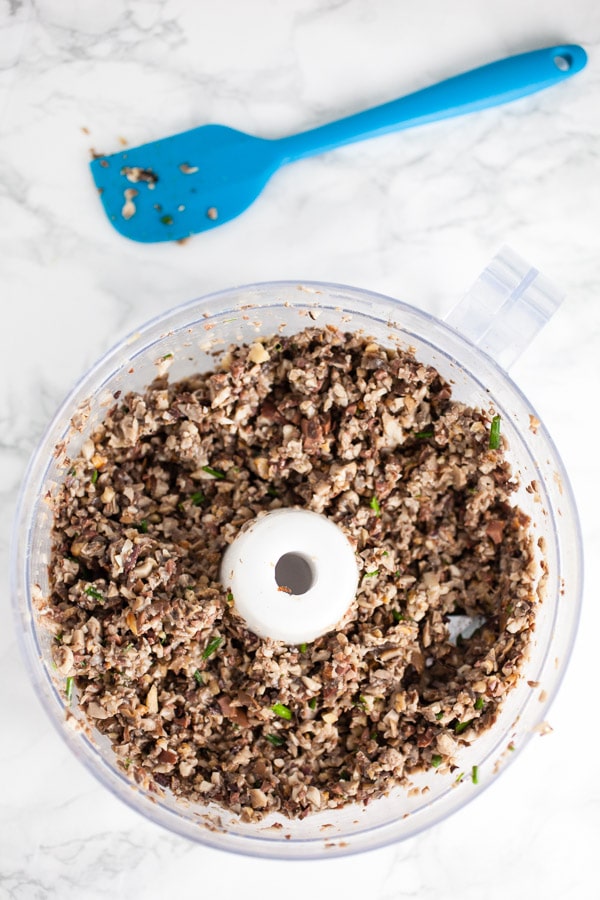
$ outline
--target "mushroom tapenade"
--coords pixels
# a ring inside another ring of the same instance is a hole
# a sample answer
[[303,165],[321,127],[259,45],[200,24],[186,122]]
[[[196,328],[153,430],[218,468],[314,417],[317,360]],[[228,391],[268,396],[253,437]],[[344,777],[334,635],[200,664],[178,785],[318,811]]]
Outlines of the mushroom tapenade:
[[[215,369],[171,383],[165,371],[143,392],[120,396],[72,464],[55,500],[49,595],[43,602],[42,622],[53,634],[54,664],[91,724],[110,739],[120,766],[142,784],[192,801],[215,802],[251,821],[276,810],[292,818],[378,797],[422,768],[452,766],[457,747],[492,725],[504,698],[518,680],[534,621],[537,577],[529,519],[510,499],[517,486],[495,427],[490,447],[490,416],[452,399],[450,387],[437,371],[404,350],[384,348],[365,337],[326,327],[231,347]],[[282,507],[300,507],[325,514],[341,527],[355,548],[360,579],[355,601],[337,628],[307,645],[291,646],[253,635],[236,612],[235,599],[218,578],[223,550],[256,514]],[[451,623],[458,614],[478,626],[453,637]]]

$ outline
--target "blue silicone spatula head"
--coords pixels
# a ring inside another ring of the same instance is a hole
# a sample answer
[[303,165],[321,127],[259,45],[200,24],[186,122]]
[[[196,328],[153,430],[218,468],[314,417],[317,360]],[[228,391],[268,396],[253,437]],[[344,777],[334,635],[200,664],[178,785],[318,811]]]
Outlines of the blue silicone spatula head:
[[278,156],[274,151],[276,142],[259,139],[223,126],[207,125],[115,154],[94,159],[91,164],[92,173],[107,215],[114,226],[124,236],[143,242],[178,240],[219,225],[237,216],[255,199],[278,164]]
[[109,220],[120,233],[131,239],[143,242],[180,240],[227,222],[245,210],[256,198],[274,171],[282,164],[359,140],[512,101],[563,81],[582,69],[587,59],[585,51],[577,45],[560,45],[513,56],[454,77],[410,95],[317,128],[278,140],[263,140],[221,125],[207,125],[115,154],[96,158],[91,164],[92,174]]

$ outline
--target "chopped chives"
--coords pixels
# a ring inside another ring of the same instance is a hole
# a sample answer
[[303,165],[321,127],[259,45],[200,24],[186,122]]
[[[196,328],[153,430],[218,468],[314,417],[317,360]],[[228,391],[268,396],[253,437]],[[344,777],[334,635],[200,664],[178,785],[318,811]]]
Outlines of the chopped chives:
[[229,606],[233,605],[234,601],[234,596],[232,592],[228,590],[226,598]]
[[460,722],[455,726],[454,731],[455,734],[460,734],[466,730],[472,722],[474,720],[465,720],[467,721]]
[[306,653],[307,651],[307,643],[304,642],[300,644],[299,649],[301,653]]
[[433,437],[433,429],[428,429],[414,433],[414,437],[420,439],[424,439]]
[[203,677],[201,673],[197,668],[193,673],[193,677],[198,687],[203,686],[204,682]]
[[500,415],[495,415],[491,421],[489,440],[489,449],[499,449],[500,445],[500,441],[501,419]]
[[74,682],[74,676],[70,676],[66,678],[65,692],[66,700],[70,703],[72,699],[73,694]]
[[285,742],[284,738],[279,735],[270,733],[266,735],[266,739],[272,746],[277,747],[282,746]]
[[102,594],[96,589],[92,585],[88,585],[84,590],[84,593],[90,597],[103,602],[104,598]]
[[199,506],[206,499],[204,494],[202,491],[198,491],[191,494],[190,498],[194,506]]
[[315,696],[310,699],[308,705],[311,710],[315,710],[317,705],[317,697]]
[[405,616],[397,610],[393,609],[392,614],[393,618],[396,623],[403,621],[405,618]]
[[370,508],[374,511],[376,516],[380,516],[381,512],[381,507],[379,502],[376,496],[373,496],[370,502]]
[[211,640],[202,653],[202,659],[206,659],[212,655],[216,651],[223,641],[223,637],[217,637]]
[[431,762],[432,762],[432,766],[438,768],[442,761],[442,756],[438,754],[434,754],[432,757]]
[[484,708],[485,704],[483,697],[483,696],[480,695],[477,699],[474,705],[474,708],[478,710],[482,710]]
[[91,478],[91,483],[94,484],[97,482],[99,475],[98,469],[95,468],[92,473]]
[[290,709],[285,705],[281,703],[276,703],[271,707],[271,711],[275,713],[278,716],[287,721],[290,721],[292,718],[292,713]]
[[203,471],[217,479],[221,479],[225,478],[225,474],[219,470],[216,469],[208,465],[202,467],[202,471]]
[[441,710],[440,712],[436,713],[435,717],[437,721],[439,721],[443,718],[444,714]]
[[149,532],[148,531],[148,522],[146,519],[142,519],[138,527],[140,532],[145,533]]
[[479,783],[478,776],[478,766],[473,764],[472,769],[472,782],[473,784],[477,784]]
[[365,572],[364,577],[373,577],[378,575],[379,573],[379,568],[368,572]]
[[160,218],[160,222],[165,225],[172,225],[173,223],[173,217],[169,215],[164,215]]

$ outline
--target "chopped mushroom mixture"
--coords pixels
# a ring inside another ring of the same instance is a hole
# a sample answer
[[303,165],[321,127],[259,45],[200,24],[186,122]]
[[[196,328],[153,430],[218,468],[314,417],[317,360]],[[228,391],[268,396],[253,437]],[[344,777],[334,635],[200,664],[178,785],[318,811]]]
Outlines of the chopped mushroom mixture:
[[[38,601],[40,620],[52,633],[54,664],[65,681],[65,701],[80,706],[92,726],[110,738],[119,765],[144,787],[205,804],[211,800],[251,822],[275,811],[290,817],[376,798],[424,768],[452,769],[457,748],[493,724],[505,695],[517,683],[534,622],[539,564],[535,565],[528,517],[509,501],[516,486],[499,437],[490,443],[490,417],[451,398],[451,389],[438,372],[402,350],[382,348],[364,337],[327,327],[230,348],[215,370],[172,383],[162,371],[145,392],[120,396],[72,464],[55,500],[50,596]],[[236,612],[235,598],[219,580],[220,557],[244,525],[260,513],[282,507],[300,507],[322,513],[339,525],[355,548],[361,578],[355,601],[336,629],[307,645],[292,646],[253,635]],[[480,626],[469,636],[452,637],[452,620],[465,615]]]

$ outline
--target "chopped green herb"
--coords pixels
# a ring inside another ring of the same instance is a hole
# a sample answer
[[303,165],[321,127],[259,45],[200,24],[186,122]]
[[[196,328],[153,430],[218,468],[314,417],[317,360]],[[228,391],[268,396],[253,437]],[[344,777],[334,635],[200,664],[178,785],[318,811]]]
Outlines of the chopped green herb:
[[501,419],[500,415],[496,415],[492,418],[489,439],[489,449],[499,449],[500,444]]
[[131,766],[132,762],[132,759],[128,757],[128,758],[125,759],[124,764],[125,769],[127,769]]
[[162,361],[166,361],[167,359],[171,359],[173,358],[173,354],[172,352],[168,352],[162,357]]
[[443,718],[444,714],[443,711],[439,711],[441,712],[436,713],[435,717],[437,721],[439,721]]
[[456,777],[455,782],[456,784],[460,783],[463,780],[464,776],[464,772],[462,772]]
[[360,694],[357,702],[356,705],[362,707],[360,708],[367,709],[368,705],[367,700],[364,694]]
[[465,720],[467,721],[460,722],[456,725],[454,729],[454,733],[458,735],[464,732],[469,726],[473,720]]
[[59,632],[55,635],[54,639],[57,644],[61,644],[63,639],[63,632]]
[[272,746],[277,747],[281,746],[285,743],[285,739],[279,735],[270,733],[266,735],[266,739]]
[[386,550],[382,552],[382,556],[386,557],[390,555],[389,554],[387,550]]
[[139,525],[138,526],[138,530],[142,533],[147,533],[148,531],[148,522],[146,519],[142,519]]
[[378,575],[379,573],[379,568],[368,572],[365,572],[364,577],[373,577]]
[[307,651],[307,643],[304,642],[300,644],[299,649],[301,653],[306,653]]
[[472,783],[474,784],[478,784],[478,766],[473,764],[472,769]]
[[373,496],[370,502],[370,508],[374,511],[376,516],[380,516],[381,510],[380,504],[376,496]]
[[515,746],[513,742],[510,742],[507,746],[508,751],[513,752],[515,751]]
[[285,705],[281,703],[275,703],[271,708],[272,712],[273,712],[278,716],[289,722],[292,718],[292,713],[290,709]]
[[204,682],[202,674],[198,669],[196,669],[193,674],[194,680],[195,680],[198,687],[203,686]]
[[228,605],[233,605],[234,601],[234,596],[232,592],[228,590],[226,597]]
[[392,610],[392,615],[396,623],[400,622],[405,620],[405,616],[397,610],[393,609],[395,610]]
[[171,225],[173,224],[173,220],[172,216],[168,215],[164,215],[160,218],[160,222],[165,225]]
[[97,482],[99,475],[98,469],[94,469],[91,476],[91,483],[94,484]]
[[428,429],[421,431],[414,433],[414,437],[420,439],[425,439],[433,437],[433,429]]
[[69,473],[68,473],[71,477],[75,477],[77,473],[75,467],[72,467],[69,471]]
[[316,709],[317,703],[317,697],[315,696],[310,699],[308,704],[309,708],[313,710]]
[[344,781],[349,781],[351,777],[349,772],[346,770],[342,770],[344,771],[341,771],[339,776],[339,780]]
[[276,497],[278,496],[278,492],[276,488],[273,486],[269,486],[267,489],[267,493],[271,496]]
[[216,651],[223,641],[223,637],[216,637],[208,644],[202,653],[202,658],[206,659],[212,655]]
[[434,754],[431,761],[433,767],[438,768],[442,761],[442,756],[438,754]]
[[65,692],[66,700],[70,703],[72,699],[73,694],[74,682],[74,676],[70,676],[66,678]]
[[216,469],[208,465],[202,467],[202,471],[203,471],[217,479],[221,479],[225,478],[225,474],[219,470]]
[[88,585],[84,590],[84,593],[90,597],[101,602],[105,601],[103,595],[96,589],[92,585]]
[[482,710],[485,706],[485,702],[483,696],[480,695],[475,702],[474,707],[474,708],[478,710]]
[[194,506],[199,506],[205,501],[206,497],[202,491],[198,491],[191,494],[190,498]]
[[165,645],[167,641],[167,635],[168,634],[164,633],[163,634],[159,636],[159,640],[161,644],[161,645]]

